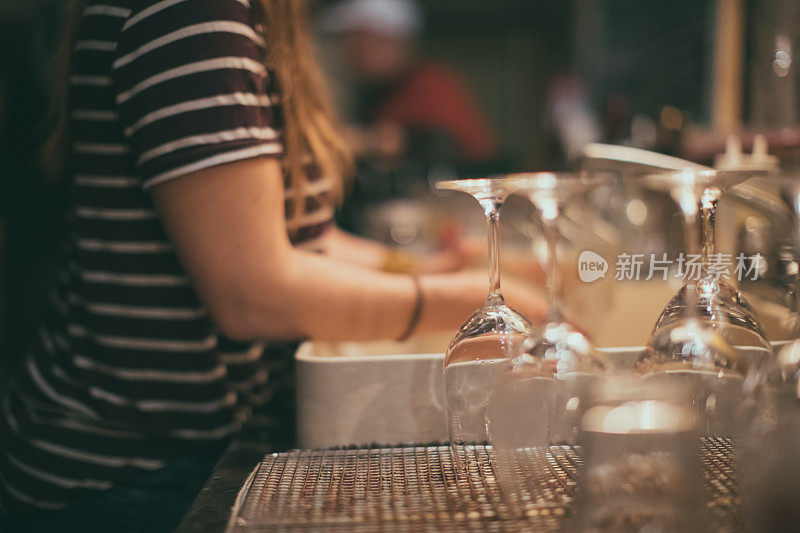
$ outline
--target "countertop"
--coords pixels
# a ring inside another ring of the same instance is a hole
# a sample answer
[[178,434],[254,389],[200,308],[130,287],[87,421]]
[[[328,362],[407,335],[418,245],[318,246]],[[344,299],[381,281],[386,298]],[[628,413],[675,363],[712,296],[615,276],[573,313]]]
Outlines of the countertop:
[[175,533],[220,533],[224,531],[229,520],[236,498],[248,476],[260,462],[266,454],[275,450],[270,444],[253,438],[245,437],[237,437],[228,446],[192,505],[177,529]]

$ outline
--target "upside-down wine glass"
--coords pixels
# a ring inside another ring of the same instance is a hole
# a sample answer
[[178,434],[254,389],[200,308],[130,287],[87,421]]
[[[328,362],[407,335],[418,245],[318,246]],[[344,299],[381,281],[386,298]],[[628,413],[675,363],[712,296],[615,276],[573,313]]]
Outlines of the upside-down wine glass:
[[733,437],[736,429],[736,412],[746,394],[748,382],[763,377],[763,369],[773,354],[759,322],[742,296],[729,282],[720,279],[711,272],[709,260],[713,251],[713,221],[717,202],[724,188],[747,179],[748,175],[743,173],[686,170],[649,175],[639,178],[644,186],[669,192],[680,208],[684,224],[685,250],[690,256],[701,256],[700,276],[688,277],[677,295],[670,300],[658,319],[645,349],[636,364],[636,371],[646,380],[678,383],[691,386],[693,403],[696,409],[701,433],[707,436]]
[[483,208],[486,219],[489,263],[489,293],[483,306],[474,312],[459,329],[448,346],[444,362],[444,383],[450,444],[456,466],[462,468],[466,466],[468,452],[464,446],[486,443],[486,410],[492,377],[497,367],[519,353],[525,340],[533,331],[532,323],[505,303],[500,285],[499,240],[499,209],[513,190],[513,182],[503,177],[440,181],[435,188],[460,191],[473,196]]
[[548,324],[538,328],[526,341],[519,353],[497,374],[493,384],[488,411],[488,428],[496,459],[495,470],[506,497],[512,500],[521,494],[520,489],[529,481],[525,473],[542,470],[536,466],[545,457],[541,447],[554,443],[575,442],[582,403],[590,382],[609,369],[609,363],[582,332],[564,317],[560,299],[562,274],[559,263],[559,249],[562,245],[559,227],[565,204],[591,188],[606,184],[599,176],[590,174],[528,173],[513,177],[517,191],[532,202],[542,223],[547,244],[546,291],[548,306]]
[[[715,223],[718,201],[726,189],[744,181],[753,175],[749,172],[733,171],[723,172],[711,170],[685,170],[672,173],[654,174],[643,179],[644,186],[671,190],[674,198],[676,187],[682,190],[686,201],[693,200],[697,206],[695,217],[700,220],[698,247],[693,243],[693,252],[687,252],[700,258],[699,272],[694,300],[697,307],[696,314],[718,324],[717,328],[725,340],[734,346],[770,349],[762,327],[752,308],[739,291],[729,280],[713,271],[716,256],[715,235]],[[687,285],[685,285],[667,305],[658,320],[656,329],[670,323],[670,317],[687,305]]]

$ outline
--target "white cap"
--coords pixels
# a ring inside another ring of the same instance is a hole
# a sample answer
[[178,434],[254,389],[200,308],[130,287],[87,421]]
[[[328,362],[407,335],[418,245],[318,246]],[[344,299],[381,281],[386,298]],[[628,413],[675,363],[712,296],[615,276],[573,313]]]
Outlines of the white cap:
[[422,27],[423,19],[421,10],[413,0],[345,0],[330,8],[323,16],[321,22],[322,30],[335,33],[364,29],[371,30],[381,34],[397,36],[409,36],[419,32]]
[[756,134],[753,139],[753,145],[752,154],[743,153],[741,139],[735,135],[729,135],[726,142],[726,152],[715,156],[715,168],[718,170],[747,170],[771,172],[779,170],[780,161],[778,157],[768,153],[768,146],[766,138],[760,134]]

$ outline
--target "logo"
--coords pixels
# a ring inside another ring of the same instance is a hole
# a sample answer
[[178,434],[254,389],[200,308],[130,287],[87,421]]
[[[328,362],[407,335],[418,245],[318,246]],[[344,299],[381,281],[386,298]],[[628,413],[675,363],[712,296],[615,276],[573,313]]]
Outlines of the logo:
[[578,259],[578,273],[582,282],[589,283],[605,277],[608,267],[608,262],[601,256],[593,251],[585,250],[580,255]]

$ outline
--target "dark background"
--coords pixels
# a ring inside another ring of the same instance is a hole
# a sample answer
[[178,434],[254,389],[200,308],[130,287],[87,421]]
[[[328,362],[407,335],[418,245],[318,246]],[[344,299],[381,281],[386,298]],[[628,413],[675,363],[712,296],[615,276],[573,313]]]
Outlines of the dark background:
[[[567,165],[558,147],[546,111],[547,89],[554,76],[568,73],[584,81],[590,105],[603,127],[605,140],[618,141],[629,135],[630,118],[640,113],[656,122],[664,105],[676,106],[692,123],[703,124],[709,120],[710,65],[713,41],[714,2],[710,0],[672,0],[666,3],[616,0],[425,0],[426,26],[419,45],[423,53],[455,68],[465,77],[490,120],[509,166],[531,169],[558,169]],[[47,182],[38,168],[37,147],[43,136],[41,124],[55,80],[51,55],[57,44],[57,30],[64,4],[59,0],[0,0],[0,383],[4,380],[29,344],[57,265],[57,251],[62,232],[63,184]],[[747,54],[750,59],[771,37],[768,31],[756,31],[748,21]],[[761,113],[751,79],[746,90],[746,117]],[[767,0],[748,0],[746,21],[761,19],[761,5]],[[617,109],[612,125],[609,109]],[[331,3],[317,2],[315,9]]]

